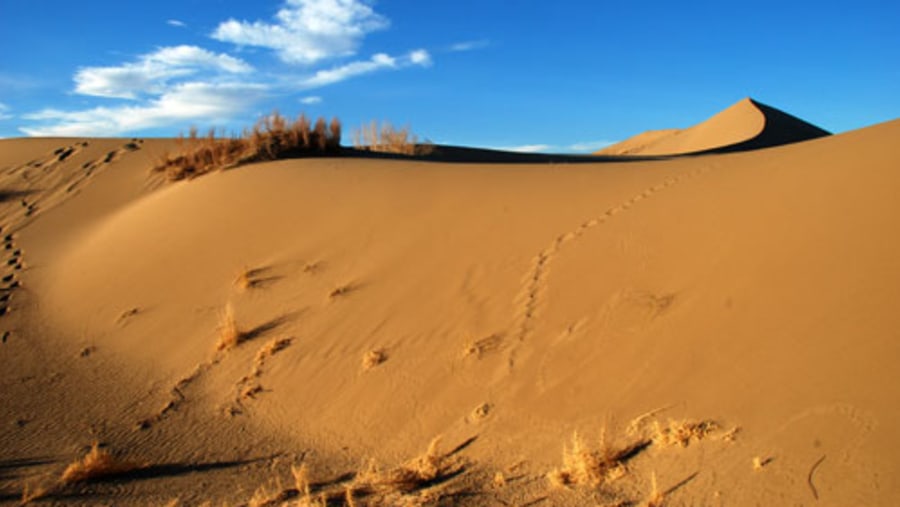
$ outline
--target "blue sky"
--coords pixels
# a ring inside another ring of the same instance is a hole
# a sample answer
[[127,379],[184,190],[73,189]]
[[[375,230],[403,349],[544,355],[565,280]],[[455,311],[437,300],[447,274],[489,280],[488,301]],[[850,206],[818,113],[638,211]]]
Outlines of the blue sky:
[[0,0],[0,137],[35,135],[92,136],[172,136],[192,125],[238,130],[274,108],[291,117],[304,110],[309,115],[339,116],[347,129],[375,118],[409,126],[422,137],[441,143],[565,152],[590,150],[648,129],[690,126],[748,95],[838,133],[897,118],[900,105],[900,5],[897,1],[689,2],[456,0],[452,2],[415,0],[163,0],[132,2],[97,0]]

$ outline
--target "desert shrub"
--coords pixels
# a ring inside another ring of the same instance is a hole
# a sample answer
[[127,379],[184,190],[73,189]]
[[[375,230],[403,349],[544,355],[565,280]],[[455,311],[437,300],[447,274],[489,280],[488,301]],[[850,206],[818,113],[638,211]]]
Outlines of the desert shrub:
[[364,125],[353,132],[353,143],[355,148],[368,151],[408,155],[427,155],[434,149],[430,143],[419,143],[416,135],[411,133],[408,127],[396,128],[388,122],[379,125],[375,120],[368,125]]
[[180,135],[176,142],[176,152],[165,154],[154,167],[155,171],[164,173],[169,180],[189,179],[210,172],[246,163],[270,160],[291,156],[332,153],[340,149],[341,123],[334,117],[329,125],[323,117],[316,120],[315,127],[303,113],[291,122],[276,111],[262,118],[250,129],[244,130],[240,136],[217,136],[215,130],[211,129],[206,136],[200,137],[196,128],[191,128],[187,137]]

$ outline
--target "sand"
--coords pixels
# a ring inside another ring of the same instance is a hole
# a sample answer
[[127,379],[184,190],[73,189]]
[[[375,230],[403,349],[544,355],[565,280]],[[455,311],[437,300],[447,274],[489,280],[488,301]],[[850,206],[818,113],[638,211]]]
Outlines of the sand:
[[[250,165],[168,184],[149,170],[172,140],[86,139],[13,139],[0,141],[0,215],[5,248],[0,385],[0,501],[16,504],[26,487],[44,502],[92,505],[277,505],[304,500],[290,466],[306,464],[313,492],[328,492],[337,506],[349,484],[358,505],[652,505],[662,499],[665,505],[894,505],[900,498],[899,392],[893,371],[900,352],[900,240],[899,120],[829,137],[795,124],[805,142],[761,149],[716,150],[753,140],[786,118],[744,100],[690,132],[664,133],[635,155],[711,151],[701,156],[585,163],[449,163],[352,157],[292,159]],[[99,480],[60,484],[64,469],[84,456],[94,443],[127,466]]]

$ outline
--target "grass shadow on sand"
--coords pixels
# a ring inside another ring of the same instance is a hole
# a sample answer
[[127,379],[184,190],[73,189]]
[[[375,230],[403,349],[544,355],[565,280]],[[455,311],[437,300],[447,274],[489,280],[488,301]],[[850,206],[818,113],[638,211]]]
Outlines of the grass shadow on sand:
[[29,196],[37,192],[34,190],[10,190],[0,189],[0,203],[2,203],[13,200],[17,199],[21,199]]

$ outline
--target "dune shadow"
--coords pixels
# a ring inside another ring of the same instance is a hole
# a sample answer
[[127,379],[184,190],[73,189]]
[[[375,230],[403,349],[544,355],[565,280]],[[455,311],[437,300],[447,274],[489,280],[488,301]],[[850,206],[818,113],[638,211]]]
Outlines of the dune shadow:
[[670,158],[666,156],[637,156],[591,155],[526,153],[446,145],[430,145],[430,152],[426,154],[415,155],[375,152],[363,149],[351,148],[342,148],[340,154],[344,157],[367,159],[423,161],[449,163],[512,164],[591,163],[618,162],[632,162]]

